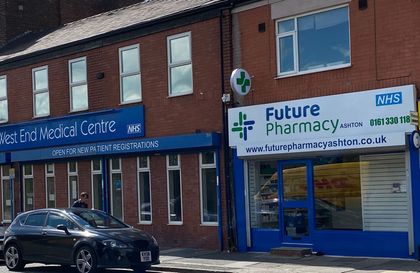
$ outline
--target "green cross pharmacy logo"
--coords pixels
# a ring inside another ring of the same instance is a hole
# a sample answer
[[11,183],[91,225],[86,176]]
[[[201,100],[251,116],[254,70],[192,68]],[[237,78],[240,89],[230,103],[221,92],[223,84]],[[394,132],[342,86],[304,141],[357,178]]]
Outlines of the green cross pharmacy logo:
[[251,79],[247,71],[243,70],[245,69],[238,68],[233,71],[231,75],[230,82],[232,90],[236,92],[236,93],[240,95],[244,95],[248,94],[251,88]]
[[239,112],[239,114],[238,121],[233,123],[232,133],[233,132],[239,132],[239,137],[245,141],[247,141],[248,137],[248,131],[252,130],[255,123],[255,121],[253,120],[247,120],[247,115],[242,112]]

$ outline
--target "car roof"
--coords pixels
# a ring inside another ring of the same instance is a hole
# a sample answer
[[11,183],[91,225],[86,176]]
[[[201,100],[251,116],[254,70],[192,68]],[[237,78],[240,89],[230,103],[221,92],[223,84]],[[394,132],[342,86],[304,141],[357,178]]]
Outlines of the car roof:
[[78,208],[80,207],[75,208],[71,207],[73,208],[46,208],[36,209],[24,212],[18,215],[25,215],[42,212],[55,212],[67,214],[72,212],[87,211],[99,211],[97,210],[85,208]]

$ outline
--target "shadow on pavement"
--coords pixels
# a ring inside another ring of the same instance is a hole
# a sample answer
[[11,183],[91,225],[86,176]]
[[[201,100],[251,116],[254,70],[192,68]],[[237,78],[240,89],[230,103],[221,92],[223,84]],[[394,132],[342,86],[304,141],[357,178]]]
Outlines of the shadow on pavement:
[[233,252],[231,253],[225,252],[191,249],[163,249],[161,252],[161,265],[169,265],[178,263],[205,264],[228,268],[232,268],[245,263],[246,267],[255,269],[260,268],[273,269],[290,268],[292,272],[298,272],[292,270],[298,268],[307,267],[308,272],[321,272],[328,268],[337,268],[339,272],[356,271],[396,271],[419,272],[420,266],[420,262],[415,260],[399,259],[374,258],[354,257],[320,256],[315,255],[304,257],[282,257],[265,253],[257,253],[249,252],[245,253]]
[[[14,271],[17,272],[40,273],[51,272],[58,273],[56,272],[64,273],[68,273],[72,272],[72,273],[76,272],[75,268],[62,267],[59,265],[53,265],[33,264],[28,264],[23,270],[19,271]],[[120,273],[133,272],[132,270],[128,269],[106,269],[99,272],[108,273]],[[5,266],[3,261],[2,263],[1,261],[0,266]]]

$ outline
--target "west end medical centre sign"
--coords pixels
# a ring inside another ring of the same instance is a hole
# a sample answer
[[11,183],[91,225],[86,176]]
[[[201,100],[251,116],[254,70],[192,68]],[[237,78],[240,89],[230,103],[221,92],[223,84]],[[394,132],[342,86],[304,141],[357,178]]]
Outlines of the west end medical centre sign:
[[235,108],[229,109],[228,115],[229,123],[229,146],[237,148],[238,156],[243,156],[321,151],[362,148],[396,146],[405,146],[405,133],[415,130],[414,126],[410,124],[410,111],[417,111],[415,105],[416,97],[414,84],[396,87],[306,99]]
[[65,117],[38,121],[5,126],[0,126],[0,151],[11,151],[71,144],[102,141],[126,138],[144,137],[144,106],[134,106],[84,114],[67,116]]

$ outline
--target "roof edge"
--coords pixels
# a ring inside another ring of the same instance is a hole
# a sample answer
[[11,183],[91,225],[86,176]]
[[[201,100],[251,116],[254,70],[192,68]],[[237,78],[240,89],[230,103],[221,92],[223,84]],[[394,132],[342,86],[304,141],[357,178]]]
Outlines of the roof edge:
[[[180,26],[207,20],[218,16],[220,11],[225,8],[231,8],[233,0],[222,0],[219,2],[213,3],[205,6],[201,6],[185,11],[178,12],[149,21],[145,22],[141,22],[130,26],[118,29],[95,36],[50,48],[33,52],[23,55],[10,58],[0,62],[0,71],[21,67],[33,63],[76,53],[96,48],[126,40],[117,37],[138,31],[140,34],[133,35],[131,38],[141,37],[146,35],[155,33]],[[156,25],[170,22],[178,20],[185,23],[174,25],[163,25],[157,28],[153,31],[151,28]],[[211,16],[196,16],[205,13]],[[192,20],[187,19],[192,16],[193,16]],[[111,38],[116,37],[118,38],[116,40]],[[142,29],[146,29],[146,31],[141,31]]]

